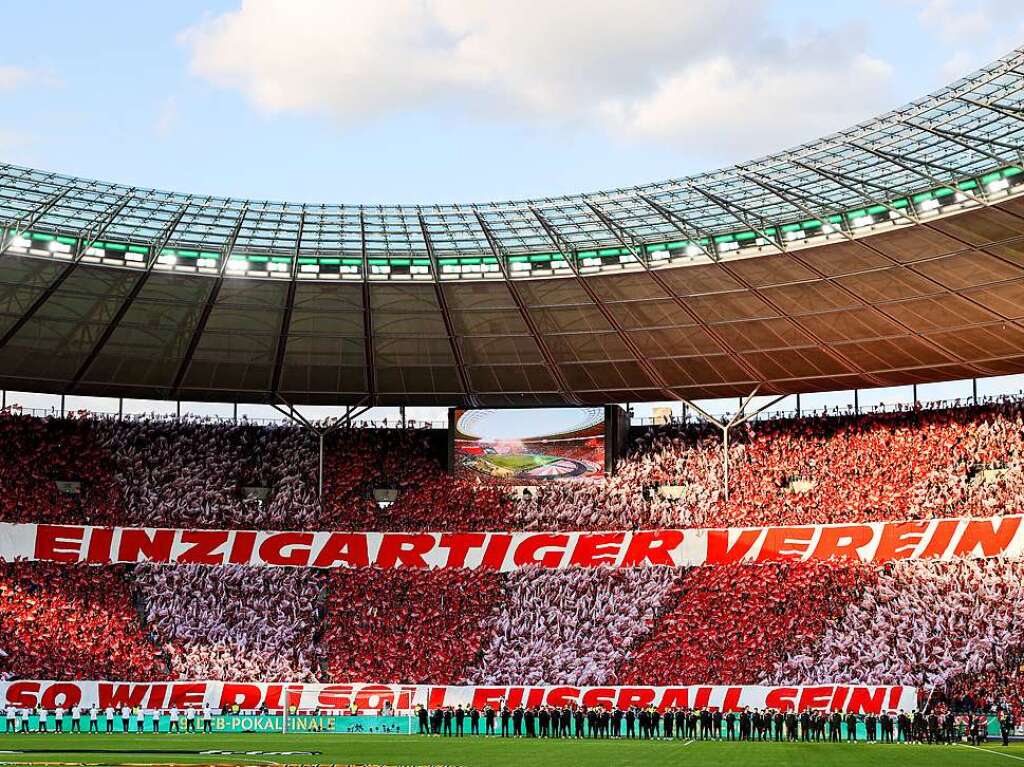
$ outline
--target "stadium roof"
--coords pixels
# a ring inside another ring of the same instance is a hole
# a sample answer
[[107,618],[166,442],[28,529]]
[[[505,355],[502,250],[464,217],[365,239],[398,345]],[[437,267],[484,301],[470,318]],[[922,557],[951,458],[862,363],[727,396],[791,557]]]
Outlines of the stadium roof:
[[0,164],[0,387],[113,396],[333,404],[498,404],[593,403],[729,396],[754,389],[777,393],[900,384],[1024,371],[1024,178],[1023,48],[926,98],[839,133],[779,154],[712,172],[649,185],[555,198],[467,205],[379,206],[283,203],[161,192]]

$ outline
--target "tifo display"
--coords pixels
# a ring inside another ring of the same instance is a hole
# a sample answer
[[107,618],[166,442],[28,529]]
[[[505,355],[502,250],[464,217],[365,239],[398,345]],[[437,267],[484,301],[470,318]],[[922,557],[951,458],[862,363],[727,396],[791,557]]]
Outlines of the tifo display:
[[[614,474],[581,480],[536,483],[531,494],[472,472],[448,473],[445,433],[406,429],[344,429],[326,438],[321,496],[317,437],[297,428],[198,421],[55,419],[0,414],[0,555],[0,704],[18,712],[91,707],[154,711],[294,708],[301,716],[338,716],[354,703],[361,713],[394,712],[443,711],[524,711],[537,717],[553,709],[601,717],[635,710],[657,710],[664,738],[666,710],[699,720],[702,711],[748,717],[780,714],[785,738],[789,716],[815,715],[853,715],[863,739],[869,717],[898,719],[900,711],[939,718],[984,712],[991,723],[1021,715],[1024,569],[1020,556],[1024,502],[1024,420],[1020,403],[763,421],[738,429],[729,447],[733,492],[723,496],[721,436],[693,423],[634,430]],[[389,505],[376,502],[381,487],[393,491]]]

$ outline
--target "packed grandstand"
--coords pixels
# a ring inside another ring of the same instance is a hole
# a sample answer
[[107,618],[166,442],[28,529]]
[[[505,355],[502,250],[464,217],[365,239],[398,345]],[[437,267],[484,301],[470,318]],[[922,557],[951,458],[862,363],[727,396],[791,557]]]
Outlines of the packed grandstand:
[[[1016,559],[960,559],[951,561],[737,563],[690,568],[444,569],[334,569],[152,564],[98,566],[47,562],[6,562],[0,570],[0,669],[6,679],[340,681],[445,685],[800,685],[820,682],[913,685],[932,701],[963,709],[1020,704],[1024,573]],[[297,427],[172,420],[44,419],[11,413],[0,416],[0,512],[6,522],[267,530],[613,530],[864,522],[1021,514],[1024,509],[1024,405],[1008,402],[862,415],[834,414],[752,422],[730,447],[736,483],[728,501],[721,492],[721,439],[697,423],[638,429],[617,475],[600,483],[540,486],[529,500],[451,477],[426,430],[357,428],[341,431],[327,442],[324,502],[316,500],[316,438]],[[667,484],[685,487],[683,499],[650,498],[643,488]],[[397,487],[398,500],[383,509],[372,499],[374,487]],[[268,487],[266,500],[244,494],[245,487]],[[80,482],[77,494],[62,493],[57,482]]]
[[[325,206],[180,195],[0,165],[0,387],[54,394],[271,404],[294,423],[270,425],[235,419],[101,417],[85,412],[46,417],[0,408],[0,702],[28,728],[28,711],[106,710],[170,725],[218,710],[419,714],[443,726],[459,713],[526,709],[525,717],[630,715],[749,716],[865,716],[869,734],[878,716],[922,719],[982,711],[1007,724],[1024,715],[1024,403],[1020,398],[947,402],[887,412],[838,411],[752,418],[752,398],[983,378],[1024,372],[1023,49],[903,109],[788,152],[713,173],[599,194],[471,206]],[[473,471],[453,472],[454,432],[431,428],[358,426],[354,418],[374,407],[581,407],[667,400],[688,405],[690,417],[618,433],[596,420],[572,431],[563,456],[544,436],[469,445]],[[718,422],[697,401],[741,397],[730,421]],[[313,423],[298,408],[313,405],[345,406],[343,419]]]

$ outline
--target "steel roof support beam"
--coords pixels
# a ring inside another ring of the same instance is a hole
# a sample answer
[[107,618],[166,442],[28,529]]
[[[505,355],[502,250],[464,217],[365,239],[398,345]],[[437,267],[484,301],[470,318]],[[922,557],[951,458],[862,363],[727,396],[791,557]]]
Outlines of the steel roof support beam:
[[[948,168],[929,161],[921,160],[907,154],[902,160],[888,153],[850,142],[852,146],[886,161],[908,172],[913,173],[939,188],[948,187],[977,203],[988,208],[991,204],[987,199],[974,194],[969,191],[959,190],[956,186],[958,180],[963,178],[959,171]],[[952,178],[948,180],[942,180],[920,169],[922,167],[935,168],[945,173],[949,173]],[[910,162],[913,166],[906,164]]]
[[133,285],[128,295],[121,304],[114,316],[108,323],[99,339],[93,346],[67,387],[67,393],[74,393],[78,385],[111,337],[145,285],[155,266],[163,248],[173,235],[174,231],[193,202],[190,197],[178,210],[152,248],[151,258],[146,269],[139,277]]
[[954,98],[976,107],[987,109],[1011,118],[1020,119],[1024,113],[1024,109],[1017,107],[998,104],[980,99],[974,99],[963,95],[959,95]]
[[[692,225],[684,217],[662,205],[646,195],[639,194],[638,198],[660,214],[682,234],[692,245],[700,250],[707,258],[716,263],[721,260],[721,254],[717,251],[713,238],[703,233]],[[700,240],[707,238],[707,245],[700,244]]]
[[747,409],[759,390],[760,386],[756,386],[747,397],[741,399],[739,408],[728,421],[717,418],[690,400],[681,397],[682,402],[693,410],[707,422],[722,430],[723,444],[722,460],[723,466],[723,478],[722,482],[724,497],[728,501],[730,497],[729,458],[729,436],[732,429],[748,422],[764,411],[772,407],[784,399],[792,395],[788,394],[778,395],[762,406],[748,412]]
[[354,419],[366,413],[371,407],[362,405],[366,398],[358,405],[345,407],[345,413],[344,417],[322,425],[313,422],[301,414],[296,407],[278,394],[274,394],[277,398],[287,409],[283,408],[275,402],[270,403],[272,407],[301,428],[310,432],[316,436],[318,443],[318,497],[322,503],[323,496],[324,474],[325,438],[332,433],[340,429],[349,427]]
[[906,124],[912,127],[958,145],[983,156],[998,164],[1003,164],[1011,161],[1006,158],[993,153],[987,149],[981,149],[970,141],[981,141],[987,146],[993,146],[1009,150],[1015,154],[1018,161],[1020,157],[1020,148],[1005,143],[999,140],[986,137],[968,135],[907,120]]
[[278,397],[286,352],[297,287],[296,273],[298,256],[301,248],[302,237],[306,214],[304,206],[299,221],[291,263],[291,276],[288,282],[279,335],[275,355],[275,359],[270,388],[270,394]]
[[[915,214],[909,214],[893,207],[889,202],[866,194],[847,179],[844,174],[832,171],[828,171],[803,163],[799,164],[804,167],[859,195],[867,202],[885,207],[891,212],[906,218],[914,223],[962,245],[965,249],[983,252],[1001,261],[1006,262],[1001,256],[991,253],[983,247],[976,246],[950,233],[940,229],[930,222],[923,221]],[[951,289],[910,263],[901,262],[879,249],[869,245],[861,238],[855,238],[854,242],[863,247],[869,248],[872,252],[886,260],[895,267],[908,269],[943,292],[955,295],[986,314],[992,314],[1004,321],[1021,328],[1020,323],[980,303],[958,290]],[[982,376],[992,374],[973,364],[964,362]],[[943,352],[947,357],[953,354],[947,350]],[[959,357],[953,353],[954,358]]]
[[362,298],[364,341],[364,362],[369,401],[372,407],[377,401],[377,393],[372,312],[372,298],[369,283],[369,273],[365,231],[365,217],[364,212],[361,208],[359,212],[360,234],[360,242],[362,266],[361,294]]
[[27,220],[22,224],[21,219],[17,219],[11,224],[4,228],[3,238],[0,242],[0,256],[5,255],[9,247],[8,238],[8,232],[18,233],[32,229],[55,205],[69,193],[71,187],[65,187],[50,197],[47,201],[31,212]]
[[763,223],[759,225],[753,222],[754,215],[738,204],[732,203],[694,183],[689,183],[688,187],[724,211],[735,219],[739,226],[744,226],[753,231],[760,237],[770,243],[780,253],[784,254],[787,248],[780,234],[780,228],[776,226],[776,231],[773,237],[764,230],[768,228]]
[[[880,306],[871,304],[840,281],[822,271],[812,262],[801,257],[798,250],[790,249],[789,256],[811,272],[819,279],[835,287],[862,307],[878,312],[909,335],[945,357],[952,359],[982,375],[987,372],[970,362],[961,356],[939,345],[910,326],[903,320]],[[778,182],[770,181],[745,171],[749,180],[777,196],[780,200],[796,206],[806,215],[814,219],[825,220],[831,215],[835,215],[833,211],[816,211],[806,205],[805,198],[788,188],[784,191],[779,188]],[[925,277],[910,264],[903,264],[861,238],[855,236],[840,226],[837,230],[849,243],[866,250],[895,267],[906,267],[919,276]],[[931,280],[943,293],[949,290]]]
[[[820,350],[851,372],[857,374],[879,386],[884,386],[885,382],[858,364],[851,358],[827,342],[815,332],[803,326],[794,318],[789,316],[776,301],[763,291],[756,287],[739,272],[731,267],[727,261],[722,261],[720,265],[731,277],[767,304],[799,334],[809,336]],[[781,226],[775,225],[775,237],[770,237],[763,226],[754,222],[752,214],[741,207],[716,196],[692,184],[692,189],[721,207],[734,217],[740,226],[744,226],[753,231],[760,237],[769,242],[783,255],[789,256],[788,249],[781,235]]]
[[617,335],[643,373],[648,377],[652,388],[658,389],[668,400],[681,401],[681,396],[671,388],[656,367],[629,336],[614,315],[600,299],[593,288],[579,271],[578,265],[575,261],[575,253],[558,232],[536,208],[530,209],[547,234],[553,245],[559,252],[571,270],[577,282]]
[[648,256],[645,251],[643,243],[638,243],[635,238],[616,223],[602,210],[588,199],[586,205],[605,226],[621,245],[630,251],[633,256],[645,269],[649,269],[650,263]]
[[533,340],[545,361],[550,374],[565,401],[580,406],[582,401],[567,382],[554,355],[528,309],[515,282],[511,279],[507,261],[507,257],[480,213],[475,210],[473,212],[495,258],[498,262],[507,288]]
[[[75,270],[81,261],[90,243],[83,237],[79,237],[78,242],[78,250],[71,262],[66,264],[59,274],[18,318],[14,324],[0,337],[0,349],[4,348],[9,341],[25,326],[46,303]],[[133,192],[129,192],[121,197],[116,203],[90,226],[97,223],[102,219],[105,223],[99,228],[97,236],[102,236],[102,234],[132,197]],[[6,251],[0,251],[1,256]]]
[[[713,340],[719,347],[724,355],[749,376],[751,381],[759,381],[761,375],[728,345],[723,337],[679,296],[672,289],[656,269],[652,268],[649,261],[639,261],[644,268],[647,275],[671,301]],[[686,221],[678,220],[668,211],[663,209],[643,196],[639,196],[640,200],[650,206],[657,212],[665,217],[667,221],[698,247],[715,262],[721,264],[720,257],[698,243],[702,236],[699,231],[690,232]],[[629,247],[614,227],[613,231],[625,247]],[[713,239],[709,238],[708,242],[713,248]],[[600,215],[599,211],[595,209],[595,214]]]
[[440,269],[426,223],[421,212],[417,214],[418,220],[433,274],[436,299],[441,312],[452,355],[455,362],[460,385],[470,405],[475,407],[479,401],[472,390],[465,361],[461,350],[441,283],[440,278]]
[[170,392],[170,398],[176,399],[181,386],[190,367],[195,352],[199,344],[210,316],[219,296],[225,277],[225,273],[233,250],[241,231],[248,209],[248,205],[244,205],[236,222],[222,250],[222,259],[218,269],[219,273],[208,295],[198,320],[191,335],[189,343],[173,380]]

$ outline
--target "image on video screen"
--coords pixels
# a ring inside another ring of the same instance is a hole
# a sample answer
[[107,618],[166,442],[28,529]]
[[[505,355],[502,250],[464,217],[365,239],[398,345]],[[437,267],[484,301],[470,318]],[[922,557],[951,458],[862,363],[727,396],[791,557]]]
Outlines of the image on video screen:
[[571,480],[600,477],[604,473],[605,450],[605,417],[603,408],[538,408],[534,409],[496,409],[456,410],[454,421],[454,466],[456,475],[515,485],[527,485],[550,481]]

